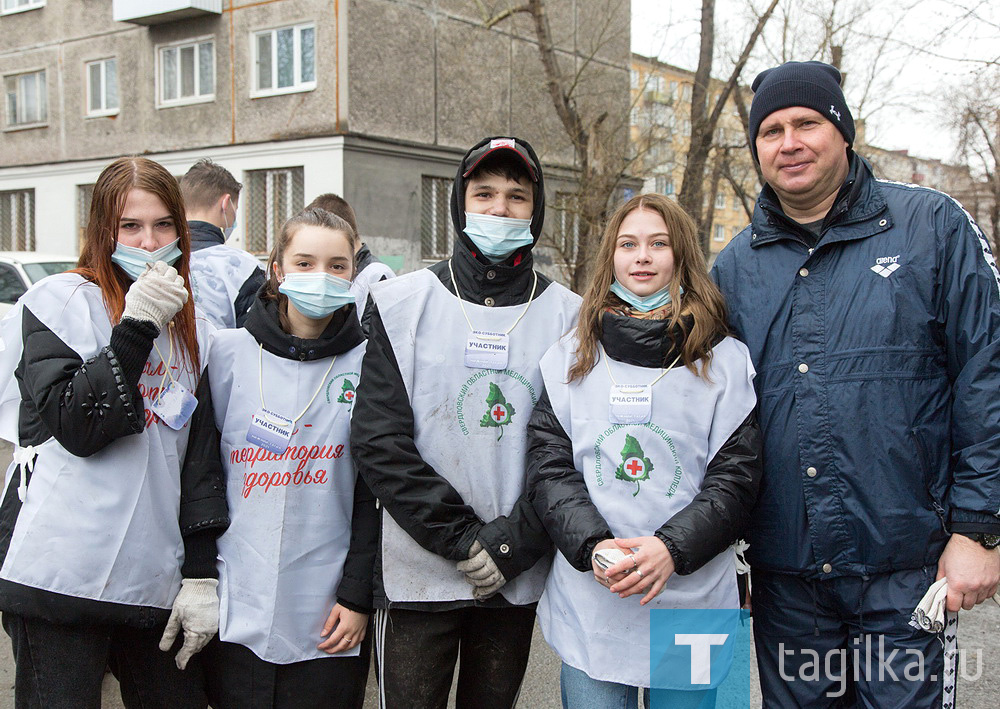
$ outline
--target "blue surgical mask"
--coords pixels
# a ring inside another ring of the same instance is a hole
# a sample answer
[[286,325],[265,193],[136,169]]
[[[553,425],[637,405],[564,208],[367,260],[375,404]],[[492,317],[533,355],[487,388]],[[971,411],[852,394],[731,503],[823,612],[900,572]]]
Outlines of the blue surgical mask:
[[134,281],[146,270],[147,264],[152,264],[158,261],[162,261],[171,266],[181,257],[182,253],[178,246],[179,238],[175,240],[155,251],[147,251],[143,249],[124,245],[119,242],[111,256],[112,261],[122,268]]
[[[610,290],[623,301],[632,307],[643,312],[648,312],[661,307],[671,302],[671,296],[669,290],[670,284],[648,296],[640,297],[622,285],[615,279],[611,285]],[[680,286],[680,293],[683,294],[684,289]]]
[[350,291],[351,281],[326,273],[307,273],[293,272],[287,274],[279,286],[279,291],[287,296],[295,308],[306,317],[313,319],[322,319],[345,305],[355,302],[355,297]]
[[530,230],[531,219],[520,219],[465,212],[466,224],[464,231],[481,253],[494,263],[498,263],[521,247],[532,244],[534,240]]

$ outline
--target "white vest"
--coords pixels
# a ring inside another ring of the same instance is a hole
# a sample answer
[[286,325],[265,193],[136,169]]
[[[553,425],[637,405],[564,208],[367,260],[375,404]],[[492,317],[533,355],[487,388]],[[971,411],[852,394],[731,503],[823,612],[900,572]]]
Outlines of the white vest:
[[261,268],[260,262],[247,252],[223,244],[219,244],[192,252],[190,262],[191,288],[196,303],[206,317],[218,328],[236,328],[235,301],[242,286],[255,270]]
[[371,286],[381,280],[394,278],[395,274],[390,267],[380,261],[374,261],[359,272],[352,281],[351,292],[355,297],[359,320],[363,315]]
[[[266,409],[290,419],[300,414],[319,387],[318,395],[300,419],[284,455],[273,454],[246,441],[251,414],[260,409],[259,344],[246,329],[216,331],[209,371],[217,425],[222,434],[221,454],[227,474],[227,496],[232,524],[219,539],[220,640],[244,645],[265,661],[284,664],[331,656],[315,647],[322,641],[321,630],[334,604],[349,547],[356,475],[348,445],[350,421],[365,343],[339,355],[326,379],[330,358],[306,362],[284,359],[263,351],[263,392]],[[336,656],[357,656],[357,646]]]
[[[575,324],[580,298],[554,282],[535,300],[510,335],[508,367],[503,371],[464,367],[465,344],[470,333],[456,296],[427,269],[375,284],[371,289],[392,346],[413,413],[416,446],[423,459],[451,484],[484,522],[509,514],[524,489],[527,423],[542,388],[538,362],[545,350]],[[387,514],[382,515],[382,570],[385,593],[392,602],[472,600],[472,589],[453,562],[423,549]],[[549,561],[544,558],[500,590],[512,604],[523,605],[538,601]],[[463,302],[473,326],[479,330],[506,331],[525,310],[525,304],[494,308]],[[490,415],[499,408],[503,410],[499,422]]]
[[[582,381],[565,384],[575,357],[576,338],[570,335],[548,350],[541,363],[544,384],[555,414],[573,444],[574,466],[583,473],[591,499],[618,538],[649,536],[689,503],[699,491],[709,462],[751,412],[756,402],[752,381],[755,374],[745,345],[728,337],[714,347],[708,382],[684,367],[675,367],[652,387],[652,413],[650,424],[613,424],[609,422],[609,393],[612,385],[601,348],[596,366]],[[644,607],[639,604],[642,594],[622,599],[596,582],[591,571],[580,573],[558,552],[538,607],[539,622],[546,639],[566,663],[599,680],[649,687],[649,610],[660,608],[738,608],[734,554],[730,548],[689,576],[672,575],[662,593]],[[617,384],[649,384],[662,371],[608,361]]]
[[[141,433],[122,437],[89,457],[75,457],[52,438],[37,447],[32,474],[0,576],[9,581],[75,597],[169,609],[179,588],[184,549],[179,527],[180,469],[185,456],[190,424],[175,432],[153,415],[149,407],[158,394],[170,349],[166,328],[156,340],[138,384],[145,403],[145,428]],[[21,321],[24,306],[86,362],[109,344],[112,327],[98,287],[69,272],[44,279],[27,292],[1,324],[5,349],[0,355],[0,437],[17,442],[20,393],[13,374],[22,354]],[[196,377],[175,346],[172,367],[174,377],[193,393],[197,387]],[[209,325],[200,320],[198,331],[202,362],[207,361]],[[13,463],[6,472],[5,490],[16,470]]]

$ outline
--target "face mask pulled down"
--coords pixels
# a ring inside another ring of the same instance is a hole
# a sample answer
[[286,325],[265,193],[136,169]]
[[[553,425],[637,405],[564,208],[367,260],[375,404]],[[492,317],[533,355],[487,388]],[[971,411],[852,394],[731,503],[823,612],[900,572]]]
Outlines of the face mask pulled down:
[[178,246],[179,238],[154,251],[147,251],[140,248],[128,246],[118,243],[111,257],[112,261],[124,270],[129,277],[134,281],[146,270],[147,264],[152,264],[158,261],[162,261],[171,266],[181,257],[182,253]]
[[534,240],[530,230],[531,219],[520,219],[465,212],[466,224],[464,232],[484,256],[494,263],[500,262],[519,248],[532,244]]
[[[671,302],[671,296],[669,290],[670,284],[650,295],[643,297],[637,295],[622,285],[615,278],[610,287],[610,291],[631,307],[642,312],[648,312],[661,307]],[[683,294],[684,290],[682,286],[679,293]]]
[[355,296],[350,292],[351,282],[345,279],[325,273],[302,273],[294,272],[286,274],[278,290],[287,296],[295,308],[306,317],[313,319],[322,319],[345,305],[355,302]]

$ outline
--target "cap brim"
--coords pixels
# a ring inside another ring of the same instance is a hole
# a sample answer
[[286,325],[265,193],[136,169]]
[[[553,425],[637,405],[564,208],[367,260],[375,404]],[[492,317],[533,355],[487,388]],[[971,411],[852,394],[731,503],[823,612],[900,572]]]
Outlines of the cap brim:
[[469,155],[466,161],[467,167],[463,174],[463,178],[467,178],[486,157],[493,153],[500,151],[510,151],[519,157],[524,164],[532,181],[537,183],[537,168],[531,158],[523,148],[515,143],[513,147],[507,145],[503,145],[492,147],[487,143],[478,150]]

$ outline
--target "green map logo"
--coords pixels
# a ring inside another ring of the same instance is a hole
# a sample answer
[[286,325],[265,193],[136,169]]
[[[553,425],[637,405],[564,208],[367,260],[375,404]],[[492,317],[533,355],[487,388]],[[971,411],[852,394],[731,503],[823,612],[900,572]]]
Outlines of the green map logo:
[[637,483],[633,496],[639,495],[640,487],[639,483],[649,479],[649,474],[653,471],[654,467],[650,459],[646,457],[644,452],[637,439],[630,435],[626,434],[624,447],[621,453],[622,462],[615,471],[616,479]]
[[507,402],[501,390],[496,384],[491,382],[489,386],[489,391],[486,399],[487,411],[480,420],[480,427],[487,428],[495,427],[499,429],[498,441],[503,437],[503,427],[509,424],[515,411],[513,404]]
[[345,378],[342,384],[342,391],[336,401],[340,403],[353,404],[356,396],[355,385],[349,380]]

